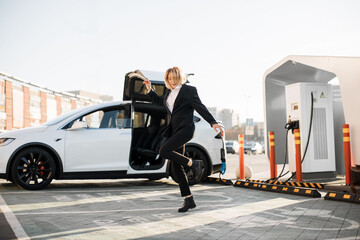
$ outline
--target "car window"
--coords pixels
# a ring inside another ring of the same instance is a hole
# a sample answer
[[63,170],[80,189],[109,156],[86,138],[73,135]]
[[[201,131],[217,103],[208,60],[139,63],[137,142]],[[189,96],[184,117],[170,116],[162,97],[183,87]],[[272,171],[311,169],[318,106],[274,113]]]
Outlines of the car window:
[[146,127],[150,124],[151,120],[151,116],[149,114],[140,112],[134,112],[134,115],[133,128],[142,128]]
[[90,129],[116,128],[131,128],[131,117],[130,106],[121,106],[120,108],[114,109],[115,108],[107,109],[101,109],[82,116],[69,123],[65,128],[71,128],[74,122],[79,121],[85,121]]
[[102,113],[101,112],[100,110],[99,115],[99,125],[96,125],[92,127],[95,128],[130,128],[131,123],[130,112],[125,109],[120,109],[118,110],[106,111]]
[[116,116],[115,117],[115,122],[116,128],[130,128],[131,126],[131,115],[130,111],[125,110],[127,109],[123,109],[115,113],[118,115]]
[[136,80],[134,84],[134,92],[140,94],[146,95],[147,94],[147,90],[145,84],[143,84],[143,81],[137,80]]
[[255,147],[257,143],[255,142],[249,142],[245,144],[246,146],[251,147]]
[[[143,83],[143,80],[137,79],[136,79],[134,83],[134,91],[136,94],[147,95],[147,91],[146,87]],[[153,91],[155,91],[156,92],[158,96],[162,96],[164,92],[165,88],[166,87],[162,84],[156,83],[157,82],[152,82],[152,86],[151,84]]]
[[[99,128],[101,120],[104,114],[104,112],[102,111],[96,111],[96,112],[89,114],[85,116],[86,122],[89,128]],[[76,120],[78,121],[81,119]]]

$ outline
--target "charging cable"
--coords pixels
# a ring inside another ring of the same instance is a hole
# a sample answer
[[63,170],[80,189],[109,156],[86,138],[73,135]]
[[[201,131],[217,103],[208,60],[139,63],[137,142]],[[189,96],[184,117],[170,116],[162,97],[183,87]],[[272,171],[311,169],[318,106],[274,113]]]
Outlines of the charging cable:
[[227,183],[222,179],[221,175],[224,175],[226,171],[226,161],[225,152],[226,150],[224,138],[221,134],[221,132],[220,132],[214,137],[217,139],[221,139],[222,141],[221,157],[222,167],[219,173],[219,178],[222,182]]
[[[313,98],[313,94],[311,91],[311,109],[310,120],[310,124],[308,132],[308,136],[306,145],[303,156],[301,162],[302,164],[304,160],[306,155],[310,139],[311,132],[313,119],[313,104],[314,100]],[[287,182],[295,176],[296,172],[296,171],[285,181],[286,182]]]
[[271,178],[265,181],[266,182],[268,182],[272,180],[276,181],[280,178],[284,176],[290,172],[288,170],[287,172],[283,174],[287,160],[287,153],[288,143],[287,145],[288,141],[288,133],[290,129],[288,128],[286,128],[287,125],[285,125],[286,130],[287,129],[286,135],[285,148],[285,152],[283,166],[281,171],[279,175],[275,178]]

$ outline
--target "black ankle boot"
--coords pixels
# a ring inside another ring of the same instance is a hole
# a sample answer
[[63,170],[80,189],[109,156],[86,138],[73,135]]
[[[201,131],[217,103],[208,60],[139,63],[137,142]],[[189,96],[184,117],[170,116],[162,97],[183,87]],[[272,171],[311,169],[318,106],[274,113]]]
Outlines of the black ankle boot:
[[196,207],[196,205],[194,201],[193,196],[189,197],[184,199],[184,203],[182,207],[178,209],[178,212],[187,212],[188,210]]

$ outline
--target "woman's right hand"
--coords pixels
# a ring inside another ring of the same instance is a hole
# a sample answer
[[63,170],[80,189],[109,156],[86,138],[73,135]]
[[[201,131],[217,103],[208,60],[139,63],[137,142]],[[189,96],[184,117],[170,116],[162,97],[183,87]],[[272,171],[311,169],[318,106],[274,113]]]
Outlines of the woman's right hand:
[[145,84],[146,87],[148,91],[148,93],[151,89],[151,82],[149,80],[145,80],[144,79],[143,84]]

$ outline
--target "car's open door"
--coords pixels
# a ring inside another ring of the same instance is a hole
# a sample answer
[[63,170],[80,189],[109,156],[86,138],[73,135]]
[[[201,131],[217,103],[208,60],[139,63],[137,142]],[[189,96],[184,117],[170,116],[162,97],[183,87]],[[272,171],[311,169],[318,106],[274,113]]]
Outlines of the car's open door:
[[158,72],[147,71],[139,70],[135,70],[137,71],[127,73],[125,76],[124,90],[123,95],[123,100],[149,101],[151,100],[147,96],[147,91],[146,86],[142,82],[147,79],[152,83],[152,88],[159,96],[163,95],[165,90],[164,73]]

